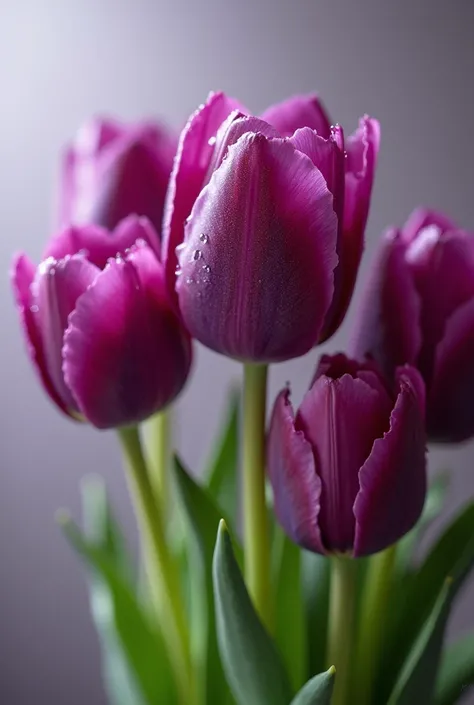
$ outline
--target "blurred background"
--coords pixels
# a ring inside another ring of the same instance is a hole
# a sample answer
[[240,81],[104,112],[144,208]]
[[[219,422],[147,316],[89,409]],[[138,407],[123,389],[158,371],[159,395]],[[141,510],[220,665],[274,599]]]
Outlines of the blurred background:
[[[367,237],[367,250],[357,290],[359,294],[378,236],[388,223],[401,224],[417,204],[428,204],[444,210],[467,228],[474,229],[474,142],[469,134],[474,122],[474,41],[474,4],[473,0],[238,0],[0,0],[0,85],[2,96],[0,115],[0,252],[4,273],[0,280],[0,309],[2,336],[1,392],[0,551],[0,700],[3,705],[106,705],[100,678],[97,642],[89,616],[83,569],[54,525],[54,510],[64,506],[79,515],[79,480],[86,473],[98,471],[105,476],[117,511],[135,547],[135,527],[124,484],[121,463],[113,434],[96,432],[63,419],[41,391],[26,356],[9,288],[7,269],[13,252],[22,248],[37,259],[49,234],[59,149],[89,114],[102,113],[128,119],[159,115],[178,127],[211,89],[226,89],[255,112],[295,92],[319,91],[333,117],[350,132],[365,111],[379,118],[383,130],[382,150]],[[194,376],[177,406],[177,442],[188,464],[198,472],[220,419],[228,383],[239,375],[239,366],[199,348]],[[452,469],[452,488],[445,520],[474,490],[474,444],[434,451],[430,458],[431,470]],[[271,369],[271,400],[286,380],[290,380],[297,403],[311,377],[318,352],[304,358]],[[451,636],[474,626],[474,582],[469,583],[452,621]],[[344,347],[351,327],[350,314],[340,332],[324,348],[333,351]]]

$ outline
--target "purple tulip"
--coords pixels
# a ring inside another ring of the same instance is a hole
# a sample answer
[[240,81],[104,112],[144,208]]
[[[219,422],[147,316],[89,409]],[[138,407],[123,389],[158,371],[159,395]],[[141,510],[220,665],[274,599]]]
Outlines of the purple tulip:
[[393,229],[385,234],[375,263],[356,331],[354,349],[356,356],[368,355],[376,360],[388,376],[393,377],[395,366],[408,363],[417,367],[423,376],[427,391],[427,420],[428,438],[441,442],[461,441],[474,436],[474,234],[463,231],[442,214],[420,209],[414,213],[401,231]]
[[207,346],[226,355],[247,361],[272,362],[300,356],[334,333],[343,318],[351,298],[361,255],[379,141],[379,123],[368,117],[363,118],[358,131],[345,144],[341,127],[332,128],[316,96],[297,97],[267,110],[262,119],[251,117],[233,100],[221,93],[212,95],[191,118],[181,136],[165,208],[163,254],[170,289],[176,288],[180,311],[191,334]]
[[423,508],[426,486],[424,411],[424,386],[418,371],[408,366],[398,369],[394,394],[387,386],[383,378],[372,363],[361,364],[342,355],[323,356],[312,384],[295,416],[290,402],[288,389],[281,392],[275,403],[268,439],[268,472],[273,489],[275,510],[280,523],[291,539],[308,550],[320,553],[350,553],[355,557],[368,555],[382,550],[402,537],[417,521]]
[[23,253],[16,258],[13,271],[13,285],[31,359],[48,394],[62,411],[74,418],[84,417],[98,428],[109,428],[138,423],[170,403],[181,390],[188,376],[192,357],[190,340],[176,316],[166,287],[163,267],[157,256],[158,236],[147,219],[129,216],[113,233],[93,225],[67,229],[50,243],[41,264],[37,267]]
[[62,160],[59,200],[59,228],[71,225],[96,224],[111,230],[124,218],[131,214],[147,217],[160,235],[161,232],[164,202],[176,146],[175,140],[162,126],[151,123],[142,123],[126,126],[109,120],[93,119],[81,128],[72,144],[68,147]]

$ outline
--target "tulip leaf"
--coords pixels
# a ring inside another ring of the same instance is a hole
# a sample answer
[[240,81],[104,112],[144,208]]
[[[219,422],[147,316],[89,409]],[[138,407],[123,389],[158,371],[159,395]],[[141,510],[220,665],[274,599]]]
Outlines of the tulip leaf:
[[446,581],[433,609],[408,655],[387,705],[412,705],[416,703],[431,703],[443,642],[445,628],[451,604],[451,581]]
[[275,644],[262,624],[252,604],[235,558],[230,538],[225,523],[221,522],[218,532],[213,565],[213,573],[217,630],[220,653],[228,681],[238,705],[289,705],[293,694],[285,669]]
[[307,666],[306,639],[306,629],[302,585],[301,566],[302,550],[287,537],[280,527],[276,525],[274,539],[273,582],[275,586],[276,600],[276,624],[275,635],[278,646],[286,666],[293,687],[297,691],[306,680]]
[[333,691],[336,671],[332,666],[329,670],[314,677],[303,686],[292,701],[290,705],[330,705]]
[[60,519],[66,537],[88,566],[92,613],[98,630],[104,655],[104,674],[109,695],[115,705],[126,705],[132,702],[138,705],[159,705],[165,702],[173,705],[176,701],[175,689],[171,676],[168,658],[161,635],[152,623],[148,614],[140,604],[131,585],[105,544],[96,544],[84,536],[68,516],[64,515]]
[[378,698],[383,703],[386,699],[388,690],[392,688],[406,655],[412,649],[432,611],[445,582],[449,575],[453,577],[450,595],[452,601],[474,564],[474,501],[464,508],[445,530],[413,577],[407,590],[391,612],[395,612],[396,622],[393,631],[389,633],[381,660],[385,665],[379,675],[379,681],[376,687]]
[[237,389],[232,389],[229,395],[227,411],[214,448],[214,452],[205,475],[206,479],[206,484],[211,495],[218,504],[225,512],[226,517],[231,521],[230,528],[236,530],[237,520],[238,492],[239,418],[240,395]]
[[212,577],[212,566],[216,533],[223,514],[206,488],[198,484],[186,470],[179,458],[175,457],[174,467],[177,487],[190,527],[190,541],[195,543],[197,551],[191,552],[193,574],[191,580],[194,593],[200,592],[200,599],[195,599],[193,614],[195,615],[194,632],[200,641],[197,651],[201,653],[204,661],[200,668],[204,681],[203,690],[206,694],[206,702],[213,703],[230,701],[230,694],[222,668],[218,650],[215,620],[215,610]]
[[474,685],[474,632],[468,634],[447,648],[442,656],[441,665],[438,673],[434,703],[437,705],[455,705],[463,694]]
[[308,675],[321,672],[326,667],[326,652],[329,606],[330,568],[330,562],[327,557],[311,553],[307,551],[301,551],[303,595],[305,610],[305,620],[307,636],[309,669]]

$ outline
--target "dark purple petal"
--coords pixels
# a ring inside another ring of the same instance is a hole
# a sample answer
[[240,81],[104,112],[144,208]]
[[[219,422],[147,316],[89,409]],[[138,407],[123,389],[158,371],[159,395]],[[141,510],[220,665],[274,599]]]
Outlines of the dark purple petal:
[[294,149],[290,142],[278,139],[268,140],[262,135],[246,134],[229,149],[227,157],[198,198],[186,229],[185,244],[179,255],[182,273],[178,278],[177,289],[182,315],[192,335],[209,347],[224,354],[241,359],[270,362],[292,358],[303,354],[316,344],[324,317],[332,297],[334,268],[337,262],[336,254],[337,220],[332,207],[332,197],[320,172],[306,156]]
[[32,302],[31,286],[35,276],[36,268],[26,255],[21,254],[13,261],[12,276],[12,284],[15,298],[19,312],[28,352],[45,390],[53,401],[65,414],[70,415],[65,404],[55,389],[47,368],[41,335],[38,326],[38,306]]
[[310,386],[314,384],[318,378],[324,375],[332,379],[337,379],[341,377],[345,374],[348,374],[363,381],[386,398],[388,414],[390,410],[390,398],[391,392],[388,385],[376,363],[370,359],[365,359],[362,362],[348,357],[342,353],[332,355],[322,355],[320,359]]
[[322,485],[320,503],[319,525],[324,545],[331,551],[342,552],[351,551],[354,543],[355,523],[353,509],[355,499],[359,492],[359,471],[369,456],[375,438],[381,437],[388,427],[391,404],[387,394],[382,394],[362,380],[346,374],[336,380],[325,376],[319,377],[305,396],[296,418],[296,428],[303,431],[305,438],[311,444]]
[[177,260],[175,252],[177,246],[183,241],[184,225],[201,190],[212,159],[216,137],[219,127],[234,110],[247,113],[234,99],[228,97],[223,93],[211,93],[206,103],[193,114],[181,134],[168,188],[165,205],[162,242],[162,259],[165,265],[166,278],[170,291],[174,291]]
[[268,472],[273,491],[275,512],[283,528],[293,541],[309,550],[320,553],[325,553],[318,524],[318,517],[320,509],[319,501],[321,489],[321,482],[316,472],[314,456],[310,444],[306,441],[302,432],[295,429],[293,412],[289,397],[289,390],[280,392],[275,403],[270,426],[267,448],[267,460]]
[[147,246],[140,246],[128,258],[111,261],[83,296],[78,300],[76,308],[70,318],[64,346],[64,371],[66,380],[86,418],[98,428],[108,428],[138,423],[170,403],[184,386],[191,363],[191,343],[171,309],[164,283],[162,266]]
[[57,261],[51,258],[42,262],[38,268],[31,288],[32,292],[32,303],[35,311],[36,321],[41,338],[45,368],[53,386],[68,410],[77,411],[78,407],[69,389],[64,380],[62,368],[63,362],[63,345],[64,333],[68,325],[68,318],[76,304],[77,300],[92,283],[98,274],[99,270],[82,256],[76,255]]
[[459,442],[474,436],[474,299],[461,306],[448,320],[443,337],[436,350],[434,372],[428,397],[427,414],[428,437],[432,440],[446,442]]
[[410,243],[421,231],[430,226],[436,226],[442,232],[454,230],[458,230],[458,226],[449,218],[440,212],[423,208],[417,208],[411,215],[404,226],[402,234],[403,239],[406,243]]
[[372,451],[360,471],[360,490],[354,505],[356,527],[354,556],[364,556],[380,551],[398,540],[414,526],[422,512],[426,491],[426,475],[424,413],[418,392],[423,383],[416,370],[404,368],[399,375],[400,391],[390,419],[390,430],[375,441]]
[[301,95],[292,97],[281,102],[266,109],[262,115],[262,119],[274,126],[282,136],[291,136],[298,128],[308,127],[316,131],[322,138],[329,138],[330,132],[330,121],[323,105],[318,96],[314,95]]
[[406,247],[397,231],[389,231],[384,236],[371,269],[371,274],[360,308],[355,334],[351,347],[351,355],[359,360],[368,355],[376,361],[389,379],[393,379],[396,366],[407,363],[415,364],[422,342],[420,326],[421,302],[415,287],[412,275],[405,258]]
[[369,211],[380,140],[380,124],[374,119],[366,116],[360,120],[359,129],[348,139],[346,147],[346,167],[342,243],[340,247],[340,264],[335,274],[337,285],[337,296],[328,315],[325,327],[324,339],[328,339],[338,328],[343,320],[351,300],[363,251],[365,232]]
[[443,337],[447,320],[461,306],[474,298],[474,235],[462,231],[442,233],[436,225],[431,225],[420,231],[417,236],[406,249],[406,259],[411,271],[422,305],[420,321],[423,339],[423,344],[417,362],[417,366],[421,371],[428,387],[430,386],[436,346]]

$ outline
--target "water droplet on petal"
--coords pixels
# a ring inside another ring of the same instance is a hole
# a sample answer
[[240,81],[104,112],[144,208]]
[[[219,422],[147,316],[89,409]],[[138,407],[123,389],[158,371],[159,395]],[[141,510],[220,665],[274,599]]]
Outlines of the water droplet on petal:
[[205,233],[201,233],[199,237],[200,241],[204,244],[206,244],[209,242],[209,238]]
[[176,276],[180,276],[182,274],[182,270],[180,266],[178,264],[175,269],[175,274]]
[[188,277],[186,280],[186,284],[194,284],[194,280],[195,281],[192,277]]
[[206,264],[202,266],[203,270],[207,273],[210,273],[211,269],[209,265],[207,264]]
[[212,136],[208,141],[208,145],[212,147],[215,146],[216,142],[216,136]]
[[33,305],[30,307],[30,311],[33,313],[37,313],[39,311],[39,307],[37,305]]
[[198,249],[196,251],[195,249],[192,255],[192,260],[194,261],[198,261],[202,256],[202,252]]

